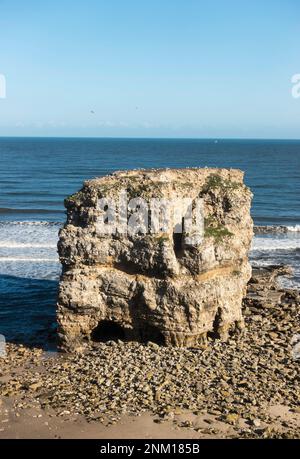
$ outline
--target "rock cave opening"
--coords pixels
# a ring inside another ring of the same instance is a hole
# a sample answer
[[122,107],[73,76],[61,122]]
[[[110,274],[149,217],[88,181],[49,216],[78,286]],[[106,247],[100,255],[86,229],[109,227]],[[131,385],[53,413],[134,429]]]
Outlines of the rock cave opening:
[[125,340],[126,339],[124,328],[116,322],[109,320],[101,320],[98,324],[93,330],[91,334],[91,340],[95,342],[106,342],[112,340],[112,341],[121,340]]
[[140,333],[141,340],[142,342],[146,342],[150,341],[159,345],[165,346],[163,345],[167,344],[165,342],[165,338],[163,334],[159,328],[153,325],[145,324],[143,324],[143,328],[141,328]]

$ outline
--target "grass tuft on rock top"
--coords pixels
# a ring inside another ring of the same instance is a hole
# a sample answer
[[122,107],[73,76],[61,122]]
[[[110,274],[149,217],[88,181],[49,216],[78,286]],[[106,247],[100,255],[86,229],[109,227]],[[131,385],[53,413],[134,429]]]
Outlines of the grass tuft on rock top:
[[216,188],[225,189],[237,189],[244,186],[243,185],[242,183],[236,182],[226,179],[222,178],[219,174],[210,174],[206,180],[206,181],[202,189],[203,194],[209,192],[207,191],[218,189]]

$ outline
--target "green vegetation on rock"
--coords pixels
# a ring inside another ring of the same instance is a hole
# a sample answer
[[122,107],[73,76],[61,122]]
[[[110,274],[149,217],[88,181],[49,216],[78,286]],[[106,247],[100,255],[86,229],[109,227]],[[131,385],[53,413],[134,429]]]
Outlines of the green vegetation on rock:
[[81,190],[71,195],[64,200],[64,203],[65,207],[69,207],[68,206],[73,204],[79,201],[84,198],[84,192]]
[[233,236],[233,233],[232,233],[223,225],[219,222],[218,222],[214,216],[210,216],[206,218],[205,219],[205,227],[204,236],[207,237],[214,237],[217,242],[221,241],[224,237],[229,237]]
[[202,192],[205,193],[209,191],[209,190],[213,190],[218,188],[227,190],[230,189],[237,189],[243,186],[243,184],[241,183],[222,178],[220,175],[216,174],[213,174],[209,175],[202,189]]

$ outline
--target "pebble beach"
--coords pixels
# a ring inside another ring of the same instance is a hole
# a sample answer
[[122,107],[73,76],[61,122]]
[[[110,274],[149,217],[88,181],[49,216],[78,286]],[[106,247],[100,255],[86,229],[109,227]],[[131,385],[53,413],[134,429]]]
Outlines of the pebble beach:
[[157,424],[163,424],[169,435],[176,433],[179,437],[208,438],[300,438],[299,352],[297,344],[299,325],[300,291],[285,289],[277,283],[277,275],[288,272],[288,267],[278,267],[254,270],[243,306],[246,327],[240,334],[231,336],[227,342],[209,339],[202,349],[184,349],[160,346],[151,342],[143,343],[113,341],[95,343],[83,354],[48,354],[41,349],[8,344],[6,358],[1,359],[0,380],[0,438],[10,434],[12,425],[15,436],[30,418],[44,428],[49,436],[54,436],[59,422],[59,436],[73,436],[68,429],[69,424],[81,423],[83,436],[88,437],[90,431],[95,435],[113,435],[114,425],[119,435],[126,434],[126,426],[132,422],[137,433],[144,435],[148,432],[156,439],[162,431],[157,429]]

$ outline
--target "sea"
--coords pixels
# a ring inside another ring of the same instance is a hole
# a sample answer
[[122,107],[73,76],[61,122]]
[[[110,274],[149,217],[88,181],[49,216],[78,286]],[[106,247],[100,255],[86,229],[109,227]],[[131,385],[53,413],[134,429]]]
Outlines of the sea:
[[64,198],[80,189],[84,180],[105,175],[117,170],[139,168],[225,167],[242,169],[245,173],[245,182],[253,192],[252,216],[256,226],[272,226],[272,231],[266,234],[255,235],[250,255],[252,266],[284,263],[292,266],[294,273],[292,277],[282,279],[282,283],[288,288],[300,288],[300,141],[289,140],[169,139],[50,138],[1,138],[0,140],[0,335],[4,335],[6,340],[27,345],[40,345],[48,349],[55,347],[55,307],[58,284],[61,268],[57,254],[58,232],[65,220]]

